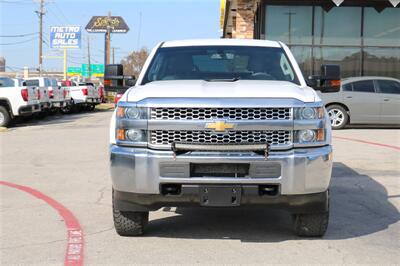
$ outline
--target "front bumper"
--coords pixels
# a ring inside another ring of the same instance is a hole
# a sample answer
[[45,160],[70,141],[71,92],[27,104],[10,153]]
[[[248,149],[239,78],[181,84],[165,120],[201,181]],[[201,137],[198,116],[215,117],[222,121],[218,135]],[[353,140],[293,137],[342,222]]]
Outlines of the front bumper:
[[[178,156],[174,160],[174,155],[172,151],[163,151],[140,148],[123,147],[115,145],[110,145],[111,172],[112,182],[114,190],[121,192],[125,192],[139,194],[160,194],[160,184],[176,184],[193,185],[212,184],[217,185],[226,184],[251,185],[274,184],[279,185],[280,189],[279,195],[300,195],[324,192],[328,189],[331,176],[332,166],[332,146],[327,146],[315,148],[294,149],[286,151],[281,151],[271,152],[266,161],[264,156],[256,154],[252,152],[192,152]],[[187,177],[179,175],[175,176],[168,175],[168,177],[160,175],[160,165],[167,163],[228,163],[235,164],[244,163],[261,165],[270,163],[272,162],[279,163],[281,167],[280,176],[272,178],[232,177]]]

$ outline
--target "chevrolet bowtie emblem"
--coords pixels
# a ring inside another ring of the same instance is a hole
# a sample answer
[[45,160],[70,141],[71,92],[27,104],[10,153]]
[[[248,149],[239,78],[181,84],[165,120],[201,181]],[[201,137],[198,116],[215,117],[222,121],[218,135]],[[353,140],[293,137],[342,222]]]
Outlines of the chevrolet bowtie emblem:
[[213,129],[218,132],[222,132],[227,130],[228,129],[233,129],[235,125],[230,123],[227,123],[223,121],[217,121],[213,123],[207,123],[205,127],[205,128],[209,129]]

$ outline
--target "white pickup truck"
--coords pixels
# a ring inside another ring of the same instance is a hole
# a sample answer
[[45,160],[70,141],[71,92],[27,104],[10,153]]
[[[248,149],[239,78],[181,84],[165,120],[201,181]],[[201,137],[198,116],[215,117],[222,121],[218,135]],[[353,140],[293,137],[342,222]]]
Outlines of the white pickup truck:
[[[170,206],[205,207],[272,206],[287,210],[294,216],[294,232],[300,236],[323,236],[327,228],[329,216],[329,186],[332,168],[331,125],[324,106],[315,90],[307,85],[298,65],[288,47],[281,42],[258,40],[219,39],[209,40],[170,41],[161,43],[155,47],[147,59],[134,87],[127,90],[120,100],[111,120],[110,131],[110,155],[113,196],[113,215],[115,228],[118,234],[131,236],[143,234],[151,211]],[[309,82],[314,84],[315,89],[326,91],[337,91],[340,85],[340,68],[334,65],[322,65],[320,76],[312,78]],[[105,85],[119,79],[123,74],[106,66]]]
[[[47,94],[50,106],[48,107],[53,109],[57,108],[61,108],[64,107],[70,103],[64,99],[67,97],[67,91],[62,87],[57,85],[57,80],[53,78],[43,77],[32,77],[30,78],[25,79],[24,84],[25,84],[29,86],[36,86],[41,88],[42,89],[41,93]],[[44,97],[41,98],[45,101]]]
[[26,78],[23,82],[23,86],[27,86],[30,87],[35,86],[38,90],[39,98],[41,110],[42,112],[46,112],[50,110],[51,108],[51,103],[50,99],[49,90],[50,83],[46,78],[38,77],[33,77],[29,78]]
[[66,112],[70,112],[74,110],[82,109],[93,110],[100,101],[99,100],[98,94],[95,87],[92,83],[88,83],[72,81],[62,81],[61,83],[64,88],[68,89],[70,94],[71,100],[71,108],[65,108],[64,111]]
[[34,113],[40,112],[40,103],[38,99],[38,92],[37,88],[29,86],[27,87],[16,86],[13,80],[9,78],[5,77],[0,77],[0,127],[5,127],[9,125],[12,120],[16,117],[21,116],[25,116],[30,115]]

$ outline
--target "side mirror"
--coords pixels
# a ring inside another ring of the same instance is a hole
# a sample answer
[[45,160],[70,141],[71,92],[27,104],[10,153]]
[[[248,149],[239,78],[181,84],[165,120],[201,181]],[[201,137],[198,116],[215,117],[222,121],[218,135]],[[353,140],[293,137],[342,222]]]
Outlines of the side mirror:
[[338,65],[321,65],[321,72],[320,76],[310,76],[308,80],[307,81],[307,85],[314,88],[315,90],[319,90],[324,93],[331,92],[338,92],[340,89],[341,84],[340,79],[340,66]]
[[125,85],[130,87],[135,86],[136,81],[135,76],[131,76],[131,77],[125,79]]

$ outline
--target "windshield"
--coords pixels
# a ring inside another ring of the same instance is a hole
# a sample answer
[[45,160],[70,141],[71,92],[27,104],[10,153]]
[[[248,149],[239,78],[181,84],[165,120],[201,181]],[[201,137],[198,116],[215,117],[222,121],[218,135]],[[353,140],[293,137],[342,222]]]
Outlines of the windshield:
[[292,82],[299,84],[298,79],[283,49],[270,47],[234,46],[200,46],[196,47],[185,47],[159,48],[144,78],[142,85],[152,81],[173,80],[205,80],[210,81],[227,80],[234,81],[239,79],[250,80],[275,80]]

